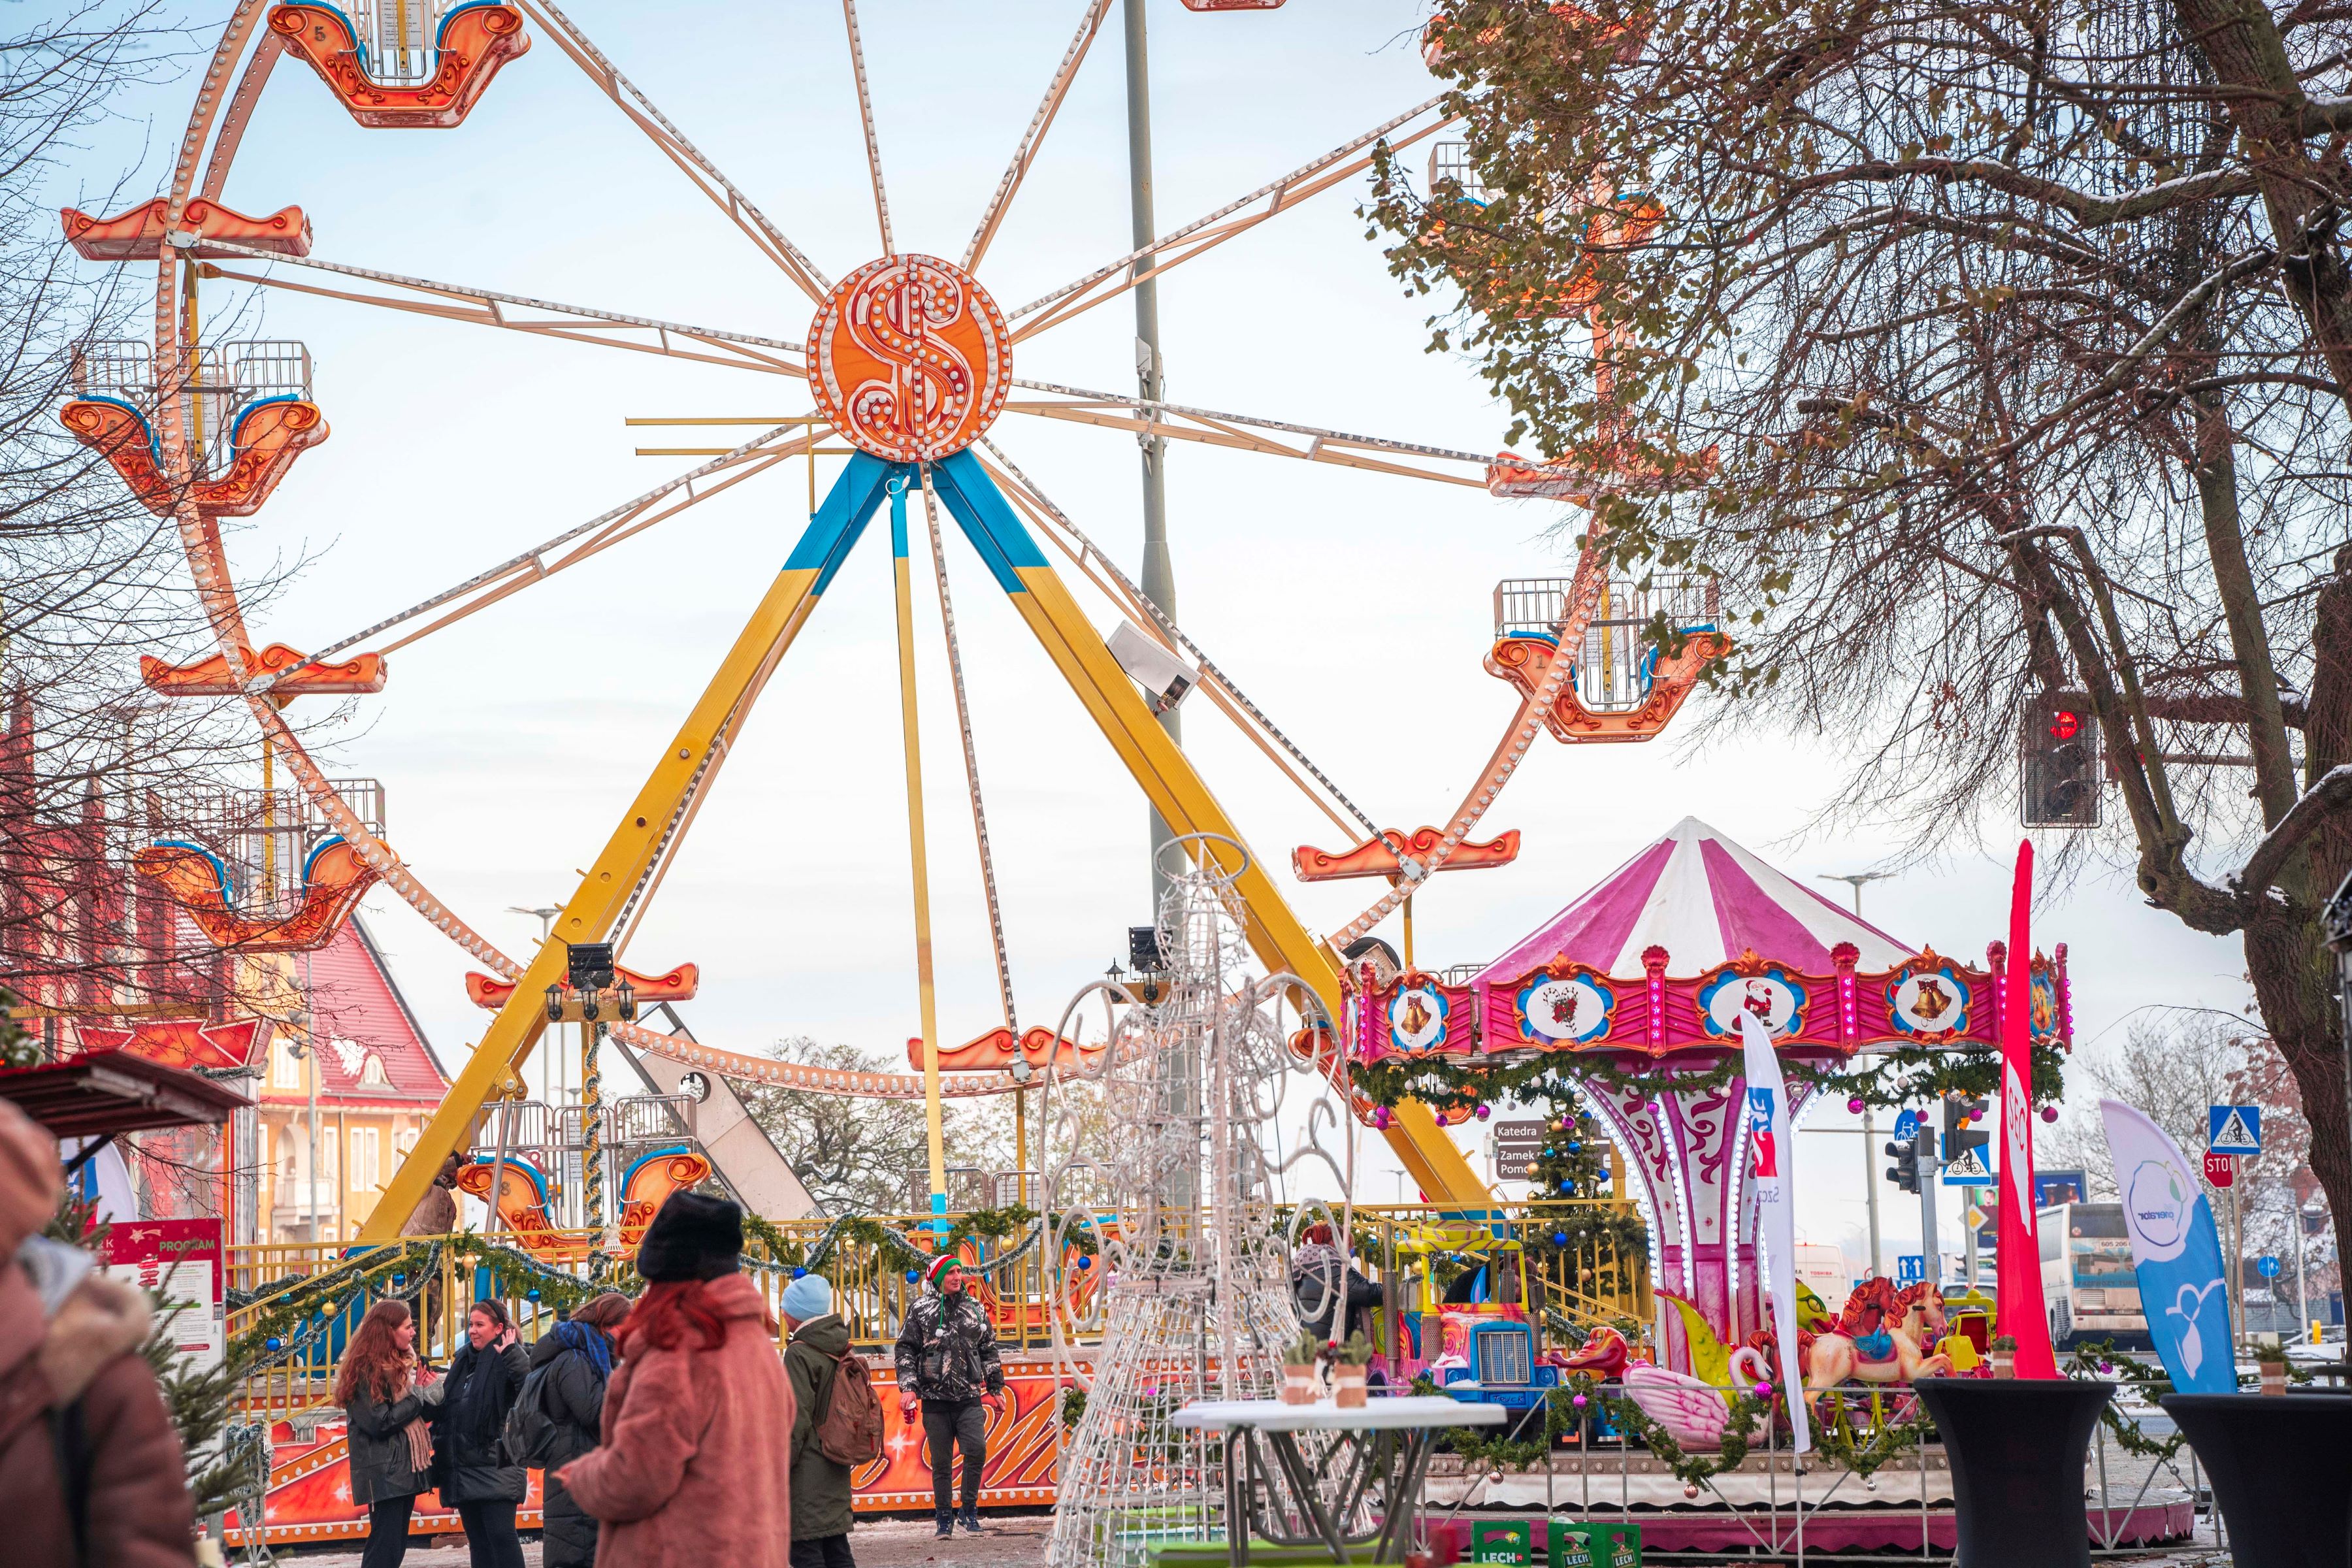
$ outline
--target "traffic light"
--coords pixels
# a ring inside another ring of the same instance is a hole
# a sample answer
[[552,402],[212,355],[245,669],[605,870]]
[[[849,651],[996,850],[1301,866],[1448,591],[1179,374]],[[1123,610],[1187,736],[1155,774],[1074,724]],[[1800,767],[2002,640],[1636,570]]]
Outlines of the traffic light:
[[2100,732],[2086,693],[2074,690],[2046,690],[2030,694],[2020,721],[2021,820],[2028,827],[2091,827],[2100,824],[2102,812],[2099,740]]
[[1984,1130],[1989,1113],[1988,1102],[1948,1094],[1942,1100],[1943,1133],[1941,1161],[1947,1166],[1959,1163],[1963,1155],[1969,1152],[1985,1147],[1990,1142],[1990,1133]]
[[1916,1194],[1921,1189],[1921,1177],[1918,1140],[1934,1136],[1923,1123],[1912,1141],[1890,1141],[1885,1146],[1885,1152],[1897,1162],[1887,1169],[1886,1177],[1906,1193]]

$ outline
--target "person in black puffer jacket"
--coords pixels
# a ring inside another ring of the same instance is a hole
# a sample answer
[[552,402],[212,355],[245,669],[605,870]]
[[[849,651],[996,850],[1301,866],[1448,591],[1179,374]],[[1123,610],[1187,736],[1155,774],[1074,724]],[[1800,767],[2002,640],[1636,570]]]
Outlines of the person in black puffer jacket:
[[595,1558],[599,1522],[579,1507],[554,1472],[598,1446],[604,1397],[614,1358],[612,1336],[631,1308],[628,1297],[607,1291],[591,1300],[532,1347],[529,1356],[531,1371],[551,1364],[544,1387],[545,1411],[559,1437],[546,1466],[543,1498],[543,1568],[590,1568]]
[[434,1473],[443,1502],[457,1511],[464,1524],[471,1568],[524,1568],[515,1521],[517,1507],[528,1495],[526,1468],[507,1462],[502,1438],[507,1416],[528,1370],[528,1356],[502,1304],[485,1299],[470,1305],[467,1320],[467,1342],[454,1359],[435,1422]]

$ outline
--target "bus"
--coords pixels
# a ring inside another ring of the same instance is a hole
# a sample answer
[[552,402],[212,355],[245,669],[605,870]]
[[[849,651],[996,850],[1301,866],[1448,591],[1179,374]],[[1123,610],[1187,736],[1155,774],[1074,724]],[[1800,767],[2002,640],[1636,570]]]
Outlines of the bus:
[[2134,1260],[2120,1204],[2066,1201],[2037,1210],[2044,1300],[2053,1342],[2062,1350],[2089,1340],[2112,1340],[2120,1346],[2145,1348],[2151,1344],[2137,1286]]

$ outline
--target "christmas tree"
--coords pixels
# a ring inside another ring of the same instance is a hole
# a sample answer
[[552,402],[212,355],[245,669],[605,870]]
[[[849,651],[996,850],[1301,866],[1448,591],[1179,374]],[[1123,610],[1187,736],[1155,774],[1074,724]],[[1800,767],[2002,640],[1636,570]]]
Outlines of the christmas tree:
[[1528,1268],[1573,1295],[1605,1297],[1628,1288],[1633,1280],[1617,1276],[1638,1268],[1646,1252],[1646,1228],[1636,1215],[1594,1203],[1576,1201],[1608,1197],[1610,1190],[1609,1142],[1588,1111],[1581,1109],[1571,1088],[1557,1085],[1549,1090],[1544,1142],[1523,1173],[1531,1184],[1530,1202],[1542,1205],[1531,1212],[1524,1242]]

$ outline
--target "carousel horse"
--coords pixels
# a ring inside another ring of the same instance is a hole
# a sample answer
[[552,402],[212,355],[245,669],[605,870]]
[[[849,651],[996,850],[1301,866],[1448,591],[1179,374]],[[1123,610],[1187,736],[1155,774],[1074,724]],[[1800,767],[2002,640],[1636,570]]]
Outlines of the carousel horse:
[[[1861,1280],[1842,1312],[1817,1333],[1801,1330],[1798,1343],[1809,1397],[1814,1397],[1848,1381],[1878,1384],[1910,1383],[1922,1376],[1948,1375],[1954,1370],[1949,1357],[1933,1349],[1946,1330],[1942,1292],[1932,1280],[1897,1289],[1882,1276]],[[1749,1334],[1746,1345],[1760,1352],[1769,1365],[1776,1353],[1776,1339],[1769,1330]]]

